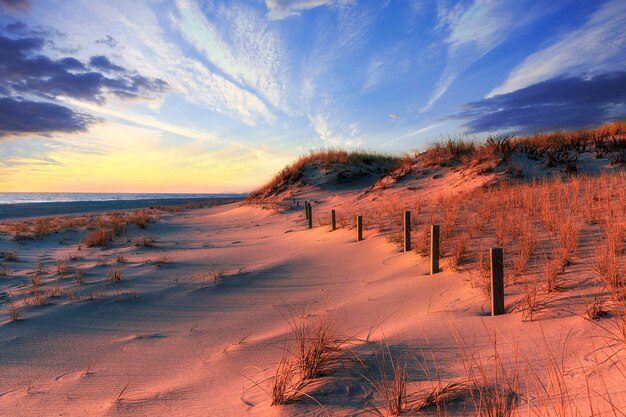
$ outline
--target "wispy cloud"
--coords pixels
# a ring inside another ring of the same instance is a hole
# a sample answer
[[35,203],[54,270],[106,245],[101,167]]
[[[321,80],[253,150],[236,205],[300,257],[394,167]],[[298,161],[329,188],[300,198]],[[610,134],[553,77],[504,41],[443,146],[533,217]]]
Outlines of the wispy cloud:
[[367,92],[377,89],[386,82],[390,82],[402,76],[406,75],[410,68],[410,60],[407,55],[404,43],[400,43],[392,47],[387,48],[381,53],[373,56],[368,63],[365,75],[365,80],[363,89]]
[[[208,142],[186,142],[170,147],[165,144],[160,130],[111,122],[98,125],[81,136],[0,142],[0,152],[3,156],[0,166],[3,174],[0,178],[0,184],[4,175],[12,181],[1,184],[4,190],[25,191],[43,191],[53,189],[59,191],[91,191],[98,190],[114,192],[126,191],[133,192],[167,191],[176,192],[207,191],[206,177],[212,178],[209,189],[214,192],[249,189],[246,178],[248,174],[254,175],[259,167],[264,171],[277,169],[275,161],[267,158],[259,162],[254,154],[231,148],[221,149]],[[168,150],[164,158],[164,148]]]
[[65,97],[59,97],[59,100],[71,106],[82,109],[91,113],[131,122],[138,125],[176,134],[182,136],[202,141],[219,141],[218,137],[214,135],[205,132],[201,132],[161,121],[152,117],[139,115],[134,113],[115,110],[110,108],[80,101]]
[[177,0],[177,12],[170,15],[174,27],[178,29],[184,38],[205,58],[220,71],[221,75],[245,89],[249,89],[276,107],[287,110],[288,63],[285,56],[286,52],[278,32],[270,28],[267,21],[256,10],[233,2],[218,7],[209,14],[204,11],[196,0]]
[[358,123],[345,123],[341,121],[334,121],[326,114],[320,113],[309,117],[309,119],[315,131],[318,135],[324,147],[356,147],[362,144],[362,136]]
[[401,135],[391,139],[385,142],[380,145],[381,147],[385,147],[391,144],[401,140],[419,135],[425,133],[434,129],[441,125],[441,123],[434,123],[436,124],[431,124],[424,127],[419,127],[421,128],[411,130]]
[[[345,62],[355,58],[365,47],[374,21],[373,10],[355,6],[339,8],[335,15],[326,17],[319,22],[312,50],[303,59],[302,70],[298,75],[297,96],[293,98],[310,121],[313,128],[322,142],[330,146],[355,146],[362,142],[354,121],[345,116],[345,111],[348,106],[346,96],[346,84],[339,75],[341,67]],[[361,76],[366,75],[362,71]]]
[[[62,30],[70,37],[92,43],[110,52],[110,45],[96,43],[105,33],[117,42],[116,53],[124,65],[136,69],[144,74],[165,80],[169,84],[172,93],[181,95],[185,100],[244,123],[253,126],[260,122],[270,123],[275,120],[275,116],[257,95],[195,57],[185,52],[167,33],[168,29],[156,13],[164,13],[171,5],[156,6],[144,2],[118,3],[82,1],[71,5],[63,3],[45,16],[46,20],[63,22]],[[70,12],[75,18],[69,21],[60,18]],[[82,20],[89,20],[89,25],[82,24]],[[92,16],[98,16],[97,20]]]
[[490,92],[487,98],[501,94],[508,93],[546,79],[569,72],[599,72],[624,68],[626,64],[626,1],[620,0],[613,0],[599,7],[597,11],[591,15],[587,22],[579,28],[564,34],[549,46],[529,56],[517,67],[510,74],[504,83]]
[[332,4],[335,0],[266,0],[265,3],[268,10],[267,17],[273,20],[281,20],[291,16],[298,15],[303,11],[326,5]]
[[448,49],[446,64],[442,74],[427,104],[421,110],[428,111],[446,92],[459,75],[477,61],[495,48],[513,34],[515,30],[528,25],[550,12],[551,7],[540,6],[530,6],[527,2],[513,0],[507,1],[477,0],[464,9],[461,2],[448,7],[440,1],[438,10],[439,20],[438,27],[450,32],[445,41]]

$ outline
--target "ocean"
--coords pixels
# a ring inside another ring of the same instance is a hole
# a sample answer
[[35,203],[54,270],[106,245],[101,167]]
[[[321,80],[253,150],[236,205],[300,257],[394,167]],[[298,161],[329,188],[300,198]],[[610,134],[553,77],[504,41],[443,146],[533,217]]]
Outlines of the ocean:
[[164,200],[168,199],[183,200],[208,199],[236,198],[240,198],[246,194],[218,194],[220,193],[194,194],[164,193],[64,193],[46,192],[42,193],[36,192],[0,192],[0,204],[44,203],[65,202],[87,202],[110,201],[149,200]]
[[176,205],[194,202],[222,200],[236,200],[245,198],[246,194],[224,193],[183,194],[163,193],[33,193],[11,192],[0,192],[0,220],[42,216],[52,216],[83,213],[147,208],[155,206]]

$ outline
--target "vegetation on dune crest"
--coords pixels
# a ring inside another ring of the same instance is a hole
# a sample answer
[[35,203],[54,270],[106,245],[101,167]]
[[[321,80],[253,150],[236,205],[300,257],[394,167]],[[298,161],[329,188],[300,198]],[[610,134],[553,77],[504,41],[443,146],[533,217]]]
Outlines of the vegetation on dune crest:
[[596,158],[607,158],[612,165],[623,164],[626,160],[626,121],[617,121],[602,125],[594,129],[581,129],[569,131],[561,131],[539,132],[532,135],[515,137],[509,134],[491,134],[481,141],[461,135],[453,136],[449,135],[432,144],[423,152],[405,156],[388,174],[379,181],[379,187],[390,184],[389,178],[396,180],[409,174],[414,164],[420,163],[423,168],[439,166],[461,166],[467,169],[473,168],[478,175],[492,172],[503,163],[508,163],[506,173],[521,177],[523,169],[508,161],[516,153],[534,161],[543,162],[546,167],[563,166],[567,172],[573,173],[578,170],[577,162],[582,152],[592,152]]
[[399,162],[401,158],[385,153],[373,151],[350,151],[339,149],[324,149],[317,151],[312,151],[308,154],[299,158],[293,163],[285,167],[280,171],[266,184],[251,193],[248,198],[248,201],[258,200],[276,195],[288,189],[288,187],[301,180],[305,167],[309,165],[317,164],[324,169],[329,169],[339,165],[352,166],[387,165],[391,167]]
[[508,161],[516,152],[531,160],[544,162],[545,166],[552,167],[562,164],[567,172],[576,172],[578,158],[582,152],[592,152],[596,158],[607,158],[612,165],[626,163],[626,121],[616,121],[591,129],[582,129],[567,131],[559,130],[518,137],[508,134],[492,134],[480,141],[463,135],[448,135],[428,146],[425,151],[401,155],[397,155],[368,151],[351,151],[335,149],[312,151],[281,170],[267,183],[250,194],[247,201],[257,201],[280,194],[301,181],[305,167],[316,164],[323,169],[337,168],[337,165],[358,166],[379,164],[386,166],[385,174],[376,182],[375,188],[383,188],[409,174],[418,163],[425,168],[436,166],[461,166],[467,169],[474,169],[478,175],[493,172],[501,163],[509,163],[505,172],[519,178],[524,171]]

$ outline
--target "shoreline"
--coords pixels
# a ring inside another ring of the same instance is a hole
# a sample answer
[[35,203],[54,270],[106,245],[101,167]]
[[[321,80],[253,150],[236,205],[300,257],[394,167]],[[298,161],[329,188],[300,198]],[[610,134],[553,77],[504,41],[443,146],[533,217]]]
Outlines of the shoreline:
[[[198,203],[205,202],[238,200],[237,198],[229,197],[216,197],[212,198],[172,198],[150,199],[94,201],[52,202],[22,203],[0,205],[0,221],[41,217],[83,214],[114,211],[119,210],[129,210],[149,208],[153,208],[159,206],[172,206],[190,203]],[[245,198],[241,196],[241,201]]]

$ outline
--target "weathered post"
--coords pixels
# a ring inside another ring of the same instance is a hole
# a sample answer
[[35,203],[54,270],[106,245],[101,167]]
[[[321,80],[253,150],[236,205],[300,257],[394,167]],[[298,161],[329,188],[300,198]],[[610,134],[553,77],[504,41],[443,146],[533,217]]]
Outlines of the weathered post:
[[307,209],[308,215],[307,217],[308,221],[308,228],[311,229],[313,228],[312,211],[311,203],[308,203],[308,211]]
[[362,227],[362,216],[360,215],[358,215],[356,219],[357,231],[357,242],[363,240]]
[[404,212],[404,231],[403,235],[404,239],[404,252],[407,252],[411,250],[411,212],[407,210],[405,211]]
[[335,231],[336,229],[336,212],[333,208],[333,210],[331,210],[331,231]]
[[490,252],[491,264],[491,276],[492,316],[505,314],[504,301],[504,279],[503,256],[503,252],[502,248],[491,248]]
[[440,242],[439,235],[440,229],[439,225],[431,225],[431,236],[430,267],[430,273],[431,275],[435,274],[439,272]]
[[305,200],[304,205],[305,214],[305,218],[308,219],[309,213],[308,206],[309,204],[307,200]]

